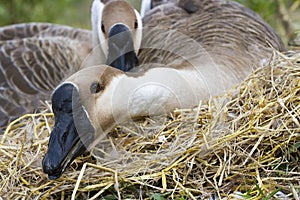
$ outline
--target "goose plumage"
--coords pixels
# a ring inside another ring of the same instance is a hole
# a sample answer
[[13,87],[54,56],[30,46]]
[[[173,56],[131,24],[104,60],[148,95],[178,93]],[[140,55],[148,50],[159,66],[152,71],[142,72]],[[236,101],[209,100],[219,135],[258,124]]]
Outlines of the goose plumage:
[[[285,52],[286,48],[282,41],[272,27],[268,24],[257,14],[251,10],[233,1],[215,0],[181,0],[176,3],[167,3],[163,0],[161,0],[162,5],[154,8],[147,13],[143,19],[144,33],[143,42],[141,48],[142,49],[139,55],[139,62],[144,63],[157,62],[167,64],[172,63],[174,59],[174,49],[179,49],[176,53],[182,56],[189,57],[199,51],[198,47],[194,45],[196,49],[190,48],[178,48],[179,44],[172,41],[174,38],[187,37],[195,41],[201,45],[202,49],[212,56],[213,60],[218,63],[230,66],[235,66],[239,69],[244,69],[247,76],[249,73],[248,69],[253,70],[250,66],[257,67],[263,62],[265,58],[269,58],[274,49]],[[157,42],[161,40],[165,42]]]
[[8,122],[15,118],[36,108],[40,100],[48,99],[51,92],[60,82],[70,75],[78,70],[83,60],[89,53],[92,49],[92,37],[91,32],[81,29],[76,29],[71,27],[45,23],[28,23],[22,24],[12,25],[0,28],[0,82],[1,86],[0,101],[0,127],[4,127]]
[[143,36],[141,48],[139,55],[140,66],[126,73],[110,66],[102,65],[86,68],[74,74],[56,88],[52,95],[52,103],[55,119],[55,125],[51,133],[47,152],[43,160],[43,170],[52,179],[60,177],[70,163],[78,156],[95,144],[116,125],[125,121],[149,115],[154,115],[171,112],[174,108],[191,107],[196,106],[200,100],[204,101],[213,96],[218,95],[240,82],[256,68],[264,63],[271,56],[274,49],[284,51],[285,47],[273,29],[256,14],[250,10],[234,2],[218,0],[181,0],[177,3],[167,3],[163,1],[161,5],[146,11],[143,20]]
[[[0,28],[0,127],[0,131],[11,121],[25,113],[31,112],[38,107],[40,101],[49,99],[52,90],[62,81],[81,68],[89,66],[93,64],[103,64],[107,63],[122,70],[127,71],[123,66],[128,66],[128,61],[133,68],[136,64],[134,48],[138,49],[140,45],[140,34],[137,29],[141,28],[141,19],[137,12],[127,2],[119,0],[103,4],[98,0],[94,0],[92,7],[92,31],[61,25],[46,23],[28,23],[5,26]],[[132,33],[133,38],[132,41],[134,46],[128,54],[130,59],[124,58],[128,55],[122,55],[122,44],[118,44],[120,47],[120,51],[116,50],[103,49],[103,44],[108,44],[110,40],[117,44],[116,38],[120,35],[124,35],[115,30],[116,25],[121,26],[128,27],[127,35],[131,36],[131,29],[134,29]],[[105,23],[102,27],[109,31],[114,28],[116,36],[109,40],[109,34],[99,38],[102,34],[101,29],[101,22]],[[102,12],[105,12],[106,19],[102,19]],[[133,27],[136,22],[138,23],[136,29]],[[118,15],[118,13],[122,15],[122,19]],[[106,55],[110,55],[109,61]],[[105,51],[112,51],[110,54]]]

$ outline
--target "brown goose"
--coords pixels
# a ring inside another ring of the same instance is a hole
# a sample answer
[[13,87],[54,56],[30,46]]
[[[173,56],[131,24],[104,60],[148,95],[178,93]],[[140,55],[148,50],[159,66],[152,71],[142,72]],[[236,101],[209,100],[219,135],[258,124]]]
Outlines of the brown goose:
[[[204,50],[212,56],[215,62],[240,68],[253,70],[248,66],[257,67],[264,59],[269,57],[274,49],[281,51],[286,51],[285,45],[274,30],[261,17],[251,10],[233,1],[215,0],[181,0],[177,3],[164,3],[166,0],[160,0],[164,4],[149,11],[143,19],[143,27],[148,30],[143,32],[143,42],[141,48],[146,48],[146,50],[140,52],[139,59],[139,63],[160,62],[167,64],[172,62],[173,57],[162,53],[159,49],[167,50],[175,48],[172,40],[166,40],[166,38],[176,38],[179,33],[184,35],[198,42]],[[189,56],[200,50],[188,48],[177,48],[179,52],[175,52]],[[172,30],[164,34],[164,30]],[[157,42],[163,38],[165,42]],[[149,50],[148,46],[156,46]],[[248,75],[249,71],[244,71]]]
[[182,0],[177,3],[166,3],[147,11],[143,21],[145,27],[143,31],[142,49],[140,50],[139,59],[141,64],[136,70],[125,73],[119,70],[106,65],[102,65],[86,68],[74,74],[56,88],[52,95],[52,105],[55,117],[55,125],[51,133],[48,150],[43,160],[43,170],[52,180],[60,177],[70,163],[87,149],[91,147],[117,124],[126,121],[140,117],[171,112],[174,108],[191,107],[196,106],[200,100],[207,100],[212,96],[221,94],[226,90],[243,80],[251,71],[265,62],[271,55],[274,48],[281,51],[285,50],[283,43],[271,27],[252,11],[234,2],[215,0]]
[[94,0],[92,7],[92,16],[93,38],[95,48],[93,52],[94,63],[102,64],[105,59],[107,64],[123,71],[128,71],[132,68],[137,65],[137,55],[140,47],[142,34],[142,19],[138,12],[125,0],[114,0],[106,1],[105,5],[98,0]]
[[70,27],[44,23],[28,23],[22,24],[12,25],[0,28],[0,82],[1,86],[0,101],[0,127],[6,126],[7,122],[37,107],[39,101],[49,98],[49,94],[64,78],[78,70],[83,60],[89,53],[92,49],[92,35],[90,31]]
[[[122,70],[126,71],[128,66],[133,67],[137,64],[136,54],[134,50],[139,48],[141,39],[141,35],[138,29],[141,29],[141,19],[138,13],[125,1],[117,0],[104,5],[98,0],[94,0],[92,8],[92,22],[93,32],[87,30],[47,23],[29,23],[6,26],[0,28],[0,129],[6,126],[8,122],[36,108],[41,100],[49,99],[51,91],[63,80],[81,68],[94,64],[103,64],[107,63]],[[126,38],[127,43],[119,43],[118,37]],[[132,50],[123,56],[123,49]],[[113,47],[104,49],[105,44]],[[90,55],[93,48],[97,49]],[[109,59],[104,55],[108,55]]]

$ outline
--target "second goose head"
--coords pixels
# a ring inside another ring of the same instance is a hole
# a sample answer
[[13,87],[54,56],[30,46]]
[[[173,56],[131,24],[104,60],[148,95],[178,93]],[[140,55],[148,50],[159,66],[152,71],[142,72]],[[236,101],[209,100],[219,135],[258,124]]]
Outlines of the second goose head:
[[103,52],[106,58],[106,64],[119,69],[126,72],[133,68],[137,65],[138,61],[137,57],[138,51],[140,47],[142,34],[142,22],[141,17],[137,11],[126,1],[122,0],[117,0],[109,1],[105,4],[101,3],[100,0],[94,0],[92,7],[92,23],[95,41],[94,42],[98,45],[100,45]]

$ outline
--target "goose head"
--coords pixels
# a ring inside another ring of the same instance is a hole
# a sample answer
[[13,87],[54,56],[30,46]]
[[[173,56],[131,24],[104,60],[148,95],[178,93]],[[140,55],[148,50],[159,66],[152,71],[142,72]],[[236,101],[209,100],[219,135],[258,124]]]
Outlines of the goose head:
[[[105,132],[111,127],[107,126],[113,124],[112,120],[110,108],[107,102],[110,102],[110,98],[113,84],[111,81],[123,73],[123,72],[115,68],[103,66],[92,67],[85,68],[69,78],[54,90],[51,97],[52,103],[52,107],[55,117],[55,125],[51,133],[48,146],[48,151],[44,157],[42,163],[44,172],[48,174],[49,179],[55,179],[61,176],[61,175],[69,164],[78,156],[84,153],[95,138],[95,133],[100,132]],[[98,120],[94,119],[100,116],[96,113],[101,112],[101,116]]]
[[114,126],[123,122],[146,116],[168,113],[176,107],[185,107],[189,105],[197,105],[198,99],[193,96],[195,92],[191,90],[193,85],[190,76],[189,72],[185,78],[184,71],[179,72],[178,70],[169,68],[157,67],[142,73],[126,73],[118,69],[104,65],[85,68],[74,74],[64,82],[57,87],[52,94],[52,107],[55,118],[55,124],[50,136],[47,152],[43,159],[43,169],[50,179],[55,179],[61,176],[65,169],[75,158],[91,148],[105,137]]
[[128,71],[132,68],[137,65],[138,60],[137,58],[138,50],[141,44],[142,30],[142,22],[140,14],[125,0],[116,0],[110,1],[105,4],[101,3],[100,0],[94,0],[92,7],[92,23],[94,38],[94,45],[100,45],[103,52],[106,58],[106,64],[119,69],[123,71]]

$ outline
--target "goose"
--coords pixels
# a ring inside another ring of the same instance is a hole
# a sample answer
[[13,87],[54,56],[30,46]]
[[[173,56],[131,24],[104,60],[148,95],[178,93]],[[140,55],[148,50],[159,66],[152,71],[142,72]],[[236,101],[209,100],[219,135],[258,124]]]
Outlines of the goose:
[[0,28],[0,120],[0,127],[5,127],[7,123],[25,113],[29,112],[33,109],[38,107],[39,101],[48,99],[51,92],[62,80],[78,70],[83,60],[89,53],[92,49],[92,35],[90,31],[72,28],[72,27],[46,23],[27,23],[23,24],[10,25]]
[[246,78],[252,70],[261,65],[271,56],[274,49],[281,51],[285,51],[285,46],[272,28],[252,11],[235,2],[216,0],[203,0],[199,1],[181,0],[177,3],[165,3],[146,11],[143,20],[143,35],[141,49],[138,56],[140,63],[138,67],[126,72],[107,65],[97,65],[82,69],[65,80],[53,91],[51,99],[55,119],[55,123],[49,139],[48,149],[42,161],[43,171],[48,175],[49,179],[59,178],[73,160],[95,145],[118,124],[131,120],[151,115],[157,115],[170,112],[176,108],[184,108],[197,106],[200,101],[205,101],[214,96],[221,94]]
[[[0,132],[8,123],[16,118],[37,108],[41,100],[48,100],[53,89],[62,81],[81,68],[96,64],[107,64],[120,69],[126,71],[128,66],[133,67],[137,64],[136,51],[133,49],[139,49],[140,43],[142,22],[138,12],[126,1],[118,0],[108,2],[104,5],[100,0],[94,0],[91,10],[92,31],[61,25],[46,23],[28,23],[11,25],[0,27]],[[123,55],[124,48],[128,51]],[[122,42],[126,38],[126,43]]]
[[142,20],[140,15],[137,10],[132,7],[126,0],[114,0],[106,1],[105,5],[98,0],[93,1],[91,16],[93,36],[93,41],[95,45],[93,58],[95,59],[94,63],[102,64],[105,59],[107,64],[123,71],[128,71],[135,67],[138,62],[137,55],[140,47],[142,36]]

